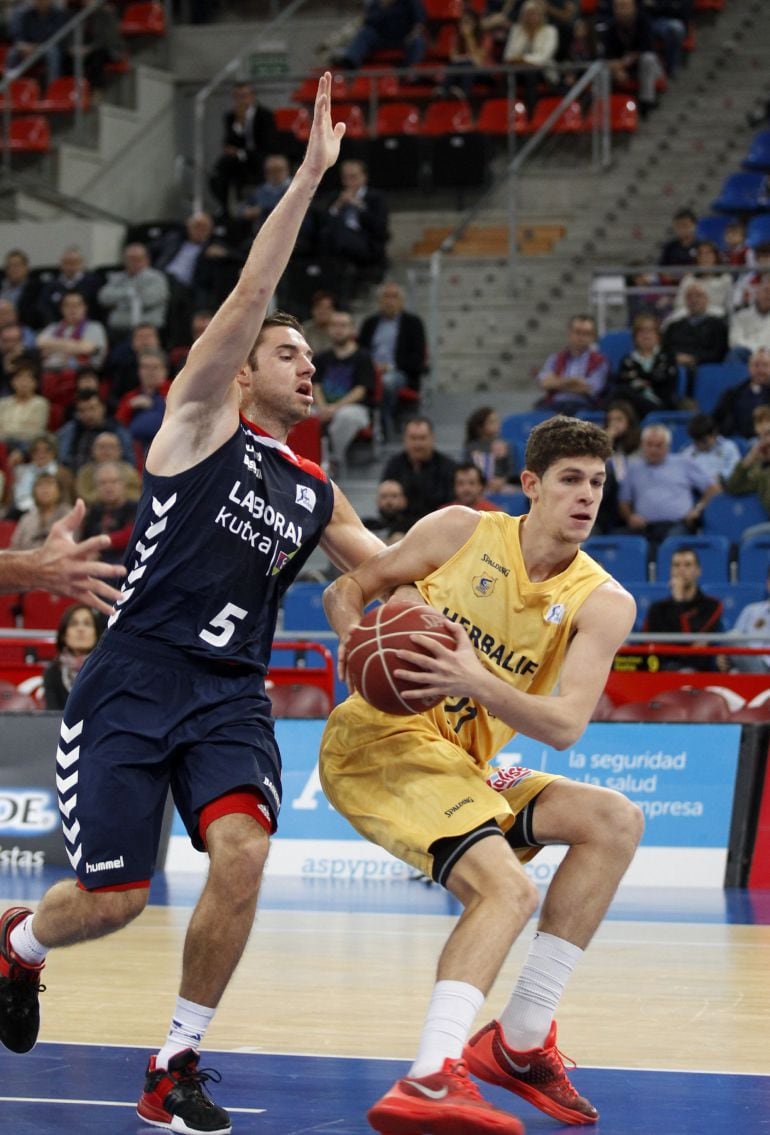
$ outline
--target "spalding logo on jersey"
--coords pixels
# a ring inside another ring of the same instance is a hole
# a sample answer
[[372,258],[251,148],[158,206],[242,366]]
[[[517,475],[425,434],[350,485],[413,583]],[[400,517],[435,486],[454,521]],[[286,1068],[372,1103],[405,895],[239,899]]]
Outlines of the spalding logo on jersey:
[[316,493],[311,487],[300,484],[296,486],[296,503],[310,512],[314,510],[316,502]]

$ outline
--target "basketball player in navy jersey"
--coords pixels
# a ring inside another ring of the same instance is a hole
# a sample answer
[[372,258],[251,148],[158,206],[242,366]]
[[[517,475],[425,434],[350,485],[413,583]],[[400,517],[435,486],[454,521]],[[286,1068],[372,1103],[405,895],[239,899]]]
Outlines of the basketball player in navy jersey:
[[344,127],[331,125],[330,75],[320,78],[307,153],[289,189],[256,237],[238,283],[196,343],[169,393],[164,421],[148,453],[142,498],[126,560],[128,573],[102,642],[84,667],[65,709],[57,758],[57,782],[66,848],[78,881],[60,883],[46,893],[36,913],[13,907],[0,921],[0,1039],[12,1052],[27,1052],[35,1043],[39,1022],[37,995],[45,951],[117,931],[144,910],[157,851],[168,785],[194,845],[210,855],[209,876],[188,928],[180,991],[166,1043],[149,1062],[138,1112],[146,1122],[178,1132],[229,1133],[228,1113],[213,1103],[202,1085],[210,1077],[198,1069],[200,1043],[248,939],[254,918],[259,884],[281,804],[281,764],[264,683],[280,598],[319,542],[333,562],[344,569],[358,564],[382,547],[319,467],[295,455],[284,443],[290,428],[311,412],[314,366],[299,324],[290,315],[265,318],[267,306],[286,264],[307,208],[325,171],[336,161]]

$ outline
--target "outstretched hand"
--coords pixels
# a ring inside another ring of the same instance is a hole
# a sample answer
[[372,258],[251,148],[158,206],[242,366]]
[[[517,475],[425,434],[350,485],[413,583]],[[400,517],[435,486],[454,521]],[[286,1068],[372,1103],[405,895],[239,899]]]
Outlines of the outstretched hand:
[[112,613],[114,604],[121,594],[105,580],[121,578],[126,570],[120,565],[104,563],[98,560],[99,553],[110,546],[110,538],[104,535],[96,536],[80,542],[75,541],[75,536],[85,517],[85,504],[80,498],[70,511],[53,525],[47,539],[35,554],[35,585],[63,596],[71,596],[108,615]]
[[320,77],[315,101],[313,119],[308,141],[304,162],[319,179],[338,159],[341,141],[345,131],[344,122],[333,125],[331,115],[331,94],[332,78],[330,72],[326,72]]

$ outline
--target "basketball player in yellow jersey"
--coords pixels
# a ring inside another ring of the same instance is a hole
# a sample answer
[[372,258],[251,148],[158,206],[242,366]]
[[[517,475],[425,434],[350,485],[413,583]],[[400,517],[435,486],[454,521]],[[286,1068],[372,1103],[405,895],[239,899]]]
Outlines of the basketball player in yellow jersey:
[[[451,506],[421,519],[400,541],[337,580],[325,593],[326,612],[341,641],[340,664],[344,675],[346,638],[369,600],[413,581],[423,601],[444,612],[456,643],[455,651],[414,635],[431,653],[401,652],[411,696],[442,695],[445,700],[433,710],[405,718],[380,713],[355,694],[332,712],[321,746],[321,781],[329,800],[362,834],[441,882],[465,907],[440,956],[436,982],[414,1065],[369,1112],[370,1125],[386,1135],[409,1131],[446,1135],[459,1131],[521,1135],[521,1121],[485,1102],[467,1073],[505,1087],[565,1124],[595,1123],[598,1111],[571,1086],[556,1044],[555,1010],[570,974],[601,921],[642,835],[641,811],[618,792],[525,769],[493,770],[488,762],[517,731],[563,750],[580,738],[603,689],[614,655],[634,624],[634,599],[578,547],[590,534],[602,496],[610,445],[607,435],[594,424],[556,416],[532,430],[521,480],[531,508],[523,519]],[[570,847],[547,890],[531,950],[502,1014],[468,1040],[472,1024],[515,939],[538,907],[539,895],[520,864],[548,843]]]

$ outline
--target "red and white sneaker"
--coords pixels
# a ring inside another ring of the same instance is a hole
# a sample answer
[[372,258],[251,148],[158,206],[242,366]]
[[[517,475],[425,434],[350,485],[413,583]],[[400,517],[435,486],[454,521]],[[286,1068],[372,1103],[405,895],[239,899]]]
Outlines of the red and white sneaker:
[[595,1123],[599,1118],[597,1110],[575,1090],[567,1077],[564,1066],[565,1058],[573,1068],[576,1064],[561,1054],[556,1045],[556,1021],[552,1023],[544,1047],[522,1052],[511,1049],[504,1039],[503,1031],[498,1021],[492,1021],[473,1036],[466,1045],[463,1056],[471,1073],[484,1081],[503,1087],[526,1100],[542,1111],[566,1124],[586,1125]]
[[12,950],[9,940],[11,931],[33,912],[26,907],[13,907],[6,911],[0,920],[0,1043],[12,1052],[25,1053],[31,1050],[36,1042],[40,1025],[39,994],[46,989],[40,982],[40,975],[44,965],[31,966],[21,961]]
[[206,1081],[221,1082],[221,1076],[212,1069],[202,1070],[198,1068],[199,1055],[189,1048],[175,1055],[169,1062],[167,1069],[158,1069],[155,1065],[156,1056],[150,1057],[146,1073],[144,1090],[137,1106],[137,1114],[147,1124],[185,1135],[230,1135],[232,1126],[228,1113],[213,1102],[204,1089]]
[[495,1108],[482,1097],[477,1087],[469,1078],[464,1062],[447,1058],[440,1071],[424,1077],[400,1079],[369,1111],[367,1117],[370,1124],[381,1135],[480,1135],[524,1135],[524,1127],[520,1120]]

